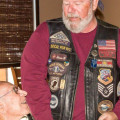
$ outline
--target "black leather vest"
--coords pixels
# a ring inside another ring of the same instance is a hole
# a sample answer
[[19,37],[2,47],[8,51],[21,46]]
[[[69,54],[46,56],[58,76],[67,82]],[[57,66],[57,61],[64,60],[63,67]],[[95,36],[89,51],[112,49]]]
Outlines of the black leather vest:
[[[98,26],[96,36],[94,40],[94,43],[92,47],[87,60],[85,64],[85,89],[86,111],[86,120],[97,120],[100,115],[106,111],[111,111],[113,108],[116,102],[116,97],[117,73],[116,54],[118,35],[118,28],[98,20]],[[77,82],[78,84],[79,66],[80,62],[75,51],[71,37],[70,31],[67,30],[64,25],[61,18],[57,19],[53,20],[47,21],[49,29],[50,36],[49,38],[50,50],[50,54],[48,62],[48,74],[49,84],[51,92],[51,100],[50,105],[54,120],[72,120],[72,116],[73,112],[75,95],[76,92]],[[112,48],[111,46],[112,43]]]

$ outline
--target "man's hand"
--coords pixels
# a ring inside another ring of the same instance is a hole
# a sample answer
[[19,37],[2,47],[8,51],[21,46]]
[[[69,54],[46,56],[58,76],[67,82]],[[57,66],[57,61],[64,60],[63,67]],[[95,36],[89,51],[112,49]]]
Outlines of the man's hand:
[[118,120],[118,119],[117,115],[113,112],[106,112],[104,113],[100,116],[98,120]]

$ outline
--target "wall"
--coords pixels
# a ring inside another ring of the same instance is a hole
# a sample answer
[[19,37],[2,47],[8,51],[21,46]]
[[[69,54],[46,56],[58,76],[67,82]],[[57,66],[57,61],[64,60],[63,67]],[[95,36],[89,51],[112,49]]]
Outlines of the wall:
[[108,22],[118,26],[120,27],[120,0],[102,0],[104,4],[104,12],[103,12],[105,16],[105,21],[109,21]]
[[40,2],[40,23],[42,23],[44,21],[49,19],[61,17],[62,13],[61,14],[62,8],[62,0],[39,0]]
[[[61,8],[62,2],[62,0],[40,0],[40,23],[48,19],[60,17],[61,16],[62,6]],[[105,18],[104,20],[112,24],[116,25],[120,27],[120,9],[119,4],[120,6],[120,0],[102,0],[104,4],[104,13],[103,11]]]

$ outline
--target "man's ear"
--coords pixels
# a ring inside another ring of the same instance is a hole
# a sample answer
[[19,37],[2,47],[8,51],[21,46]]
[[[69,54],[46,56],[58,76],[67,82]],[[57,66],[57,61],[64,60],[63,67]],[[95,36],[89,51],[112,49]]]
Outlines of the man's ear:
[[98,3],[99,0],[92,0],[93,11],[95,11],[97,9]]
[[0,112],[1,114],[5,113],[5,107],[4,103],[0,101]]

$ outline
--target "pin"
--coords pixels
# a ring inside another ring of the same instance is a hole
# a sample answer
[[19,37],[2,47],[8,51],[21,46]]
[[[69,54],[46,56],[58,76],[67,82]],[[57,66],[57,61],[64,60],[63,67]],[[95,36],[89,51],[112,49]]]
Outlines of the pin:
[[97,66],[97,60],[96,59],[92,59],[91,62],[91,66],[92,68],[96,68]]
[[92,50],[94,51],[91,51],[92,56],[95,57],[99,54],[98,53],[97,50]]
[[48,64],[49,64],[53,61],[51,59],[48,59]]

